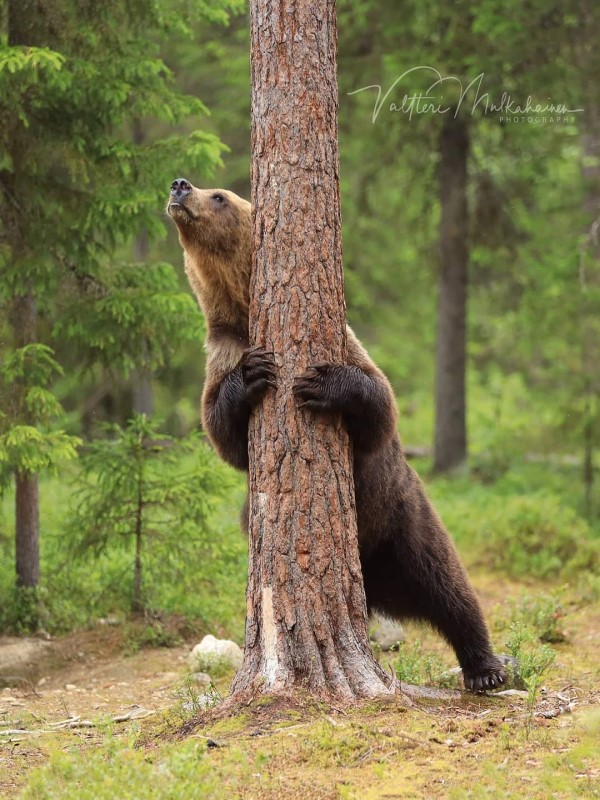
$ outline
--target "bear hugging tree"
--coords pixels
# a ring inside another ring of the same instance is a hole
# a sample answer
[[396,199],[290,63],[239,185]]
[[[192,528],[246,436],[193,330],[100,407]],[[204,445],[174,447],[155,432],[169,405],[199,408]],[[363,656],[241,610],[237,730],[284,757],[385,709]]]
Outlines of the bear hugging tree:
[[420,480],[405,460],[396,427],[396,406],[390,385],[345,322],[338,181],[335,5],[332,0],[320,3],[299,0],[285,20],[297,33],[281,37],[282,3],[275,0],[251,1],[253,88],[252,124],[254,221],[250,204],[227,190],[200,190],[183,178],[173,181],[167,211],[177,225],[187,274],[207,321],[207,370],[202,402],[203,425],[215,447],[228,464],[249,472],[249,496],[242,522],[249,535],[250,558],[244,662],[233,683],[234,698],[261,692],[285,694],[300,689],[337,702],[392,693],[397,688],[373,658],[368,641],[367,610],[377,610],[398,619],[414,618],[430,622],[454,647],[467,688],[476,691],[498,687],[505,679],[502,663],[493,653],[480,605],[450,538],[428,500]]

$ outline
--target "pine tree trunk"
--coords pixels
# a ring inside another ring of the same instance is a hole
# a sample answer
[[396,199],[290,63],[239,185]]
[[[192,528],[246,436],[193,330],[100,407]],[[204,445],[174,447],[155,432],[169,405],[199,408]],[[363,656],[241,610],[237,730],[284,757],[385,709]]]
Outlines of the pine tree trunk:
[[17,585],[25,587],[34,588],[38,585],[40,571],[39,548],[39,516],[38,479],[37,475],[27,472],[21,472],[15,474],[15,496],[16,530],[15,544],[16,548],[16,567]]
[[[17,585],[35,588],[39,582],[40,566],[39,543],[39,516],[38,475],[27,471],[20,471],[15,474],[15,533],[16,579]],[[37,316],[35,300],[31,290],[26,295],[14,297],[11,318],[15,347],[22,348],[36,340],[36,322]]]
[[584,415],[582,423],[583,470],[582,475],[586,513],[590,519],[595,516],[594,499],[595,467],[594,460],[600,437],[600,318],[598,314],[598,304],[600,296],[600,104],[598,96],[596,77],[600,68],[600,53],[597,46],[598,32],[600,25],[600,13],[596,0],[581,0],[577,8],[578,24],[574,30],[574,53],[577,66],[582,77],[581,86],[585,112],[581,117],[582,173],[584,190],[583,203],[585,222],[585,236],[580,249],[579,264],[579,277],[581,297],[581,305],[579,311],[579,328],[581,332],[582,376],[582,390],[584,402]]
[[[148,346],[144,342],[140,356],[140,365],[132,372],[133,411],[151,417],[154,411],[154,400],[152,380],[152,371],[146,366]],[[134,243],[134,258],[136,262],[147,261],[150,249],[150,244],[147,230],[142,230],[138,235]],[[135,145],[142,145],[145,139],[145,133],[140,119],[136,118],[133,122],[133,140]]]
[[350,443],[339,419],[324,418],[296,408],[292,392],[293,380],[314,362],[343,362],[345,357],[345,309],[342,272],[337,133],[336,26],[334,1],[297,0],[292,6],[282,0],[251,0],[253,194],[255,259],[251,289],[250,340],[273,351],[279,368],[277,392],[271,391],[250,422],[250,559],[244,660],[232,687],[234,698],[260,692],[284,694],[302,688],[319,697],[344,700],[390,693],[389,680],[372,656],[368,638],[366,606],[358,550]]
[[[38,475],[23,471],[15,474],[15,526],[16,582],[18,586],[35,588],[39,581],[40,566],[39,557],[39,520]],[[13,297],[10,320],[15,348],[21,348],[36,341],[37,312],[33,287],[25,282],[23,289]],[[7,6],[7,20],[8,46],[37,44],[36,26],[40,26],[38,10],[33,0],[10,0]],[[23,154],[19,137],[8,137],[11,144],[12,170],[4,179],[5,189],[12,199],[19,197],[19,167]],[[10,242],[13,258],[17,261],[22,249],[22,234],[19,224],[19,213],[11,206],[13,217],[5,221],[10,234]]]
[[598,417],[600,406],[600,325],[598,319],[598,299],[600,293],[600,108],[594,97],[590,98],[586,107],[586,124],[582,140],[584,158],[582,170],[584,183],[584,207],[587,229],[580,260],[580,286],[582,297],[580,316],[580,324],[582,339],[583,391],[585,396],[584,417],[582,428],[584,501],[586,514],[591,519],[594,514],[593,494],[595,477],[594,453],[597,446],[598,431],[600,424]]
[[140,613],[144,610],[142,582],[143,580],[142,565],[143,525],[143,474],[140,466],[140,474],[138,480],[138,492],[136,514],[135,539],[134,573],[133,590],[131,609],[133,613]]
[[440,233],[440,273],[436,365],[436,413],[433,470],[439,473],[452,471],[465,463],[467,455],[466,414],[466,319],[468,272],[468,224],[466,186],[469,143],[468,129],[465,122],[452,114],[446,118],[440,136],[440,198],[441,210]]

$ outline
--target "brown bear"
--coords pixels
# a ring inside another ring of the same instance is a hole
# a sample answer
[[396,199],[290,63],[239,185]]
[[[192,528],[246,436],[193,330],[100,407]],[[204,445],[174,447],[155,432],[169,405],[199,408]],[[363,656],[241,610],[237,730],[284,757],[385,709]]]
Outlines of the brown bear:
[[[354,475],[360,555],[368,608],[400,620],[410,618],[426,621],[436,628],[454,648],[463,672],[465,686],[473,692],[494,688],[505,682],[505,672],[501,661],[492,651],[481,607],[450,537],[427,498],[420,479],[406,461],[396,427],[396,405],[390,383],[369,356],[349,327],[346,364],[315,365],[298,378],[293,391],[300,402],[316,412],[341,412],[353,444]],[[248,470],[248,424],[251,410],[277,381],[273,357],[260,347],[249,347],[248,316],[252,237],[251,204],[231,192],[220,189],[200,190],[183,178],[172,183],[167,212],[176,224],[184,254],[186,273],[207,321],[207,373],[202,399],[203,424],[213,444],[224,460],[240,470]]]

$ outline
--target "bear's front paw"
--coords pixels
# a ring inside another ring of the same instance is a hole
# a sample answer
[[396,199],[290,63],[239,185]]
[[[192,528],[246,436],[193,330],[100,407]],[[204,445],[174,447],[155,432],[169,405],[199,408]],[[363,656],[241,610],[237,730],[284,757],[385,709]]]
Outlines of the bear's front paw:
[[269,387],[276,387],[276,367],[272,353],[259,346],[250,348],[243,353],[240,362],[240,367],[244,386],[245,400],[251,406],[255,406],[263,396]]
[[463,668],[463,679],[465,687],[468,691],[476,693],[482,692],[488,690],[500,688],[507,681],[507,673],[500,659],[494,656],[493,658]]
[[341,410],[340,405],[336,400],[336,386],[338,382],[336,379],[344,368],[343,366],[327,363],[319,363],[310,366],[305,373],[296,378],[293,388],[294,394],[298,402],[298,406],[308,408],[314,411],[332,411]]

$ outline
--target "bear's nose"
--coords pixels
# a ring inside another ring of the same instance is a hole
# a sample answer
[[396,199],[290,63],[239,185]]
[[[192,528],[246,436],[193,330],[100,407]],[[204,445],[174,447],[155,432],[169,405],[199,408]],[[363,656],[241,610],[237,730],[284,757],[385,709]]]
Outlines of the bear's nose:
[[183,199],[192,192],[192,185],[185,178],[179,178],[174,180],[171,186],[171,195],[175,200],[179,201]]

